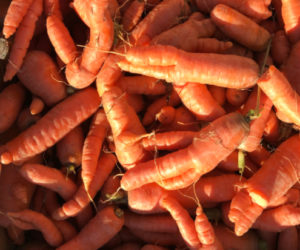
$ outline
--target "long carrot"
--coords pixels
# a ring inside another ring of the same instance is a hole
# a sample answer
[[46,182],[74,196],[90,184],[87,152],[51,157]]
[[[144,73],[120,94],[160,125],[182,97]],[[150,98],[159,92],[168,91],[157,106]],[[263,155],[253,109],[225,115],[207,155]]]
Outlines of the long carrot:
[[[168,82],[175,82],[179,83],[192,82],[203,83],[232,88],[247,88],[254,85],[258,78],[258,65],[252,60],[248,58],[230,55],[203,53],[189,53],[170,46],[158,45],[154,46],[134,47],[127,52],[124,60],[118,63],[121,69],[134,73],[139,73],[157,78],[164,79]],[[235,74],[233,76],[232,71],[234,67]]]
[[[123,177],[121,183],[122,188],[126,190],[131,190],[147,183],[155,182],[162,183],[164,179],[171,178],[179,175],[190,169],[195,168],[199,176],[212,170],[222,159],[227,157],[239,144],[248,132],[248,126],[241,115],[236,113],[232,113],[217,119],[201,131],[190,146],[186,148],[148,162],[138,164],[135,168],[128,170]],[[207,156],[202,157],[202,153]],[[229,144],[229,136],[231,142]],[[228,134],[224,132],[226,130]]]
[[21,23],[15,35],[14,42],[11,48],[9,56],[9,61],[6,67],[6,71],[4,77],[3,76],[4,81],[11,80],[14,76],[20,69],[22,65],[25,56],[31,40],[33,36],[35,28],[35,24],[37,20],[42,13],[43,8],[42,5],[42,0],[33,0],[29,8],[27,13]]
[[78,235],[69,241],[58,248],[58,250],[76,249],[80,250],[89,249],[97,249],[101,247],[118,233],[121,229],[124,223],[124,219],[123,212],[121,209],[113,207],[114,206],[108,206],[97,213],[97,215],[89,221],[87,225],[82,229]]
[[[6,164],[13,162],[23,161],[28,158],[44,151],[53,145],[71,130],[82,122],[94,113],[100,104],[100,99],[96,91],[92,88],[88,88],[78,92],[57,105],[53,108],[35,124],[1,147],[0,151],[1,153],[1,163]],[[81,102],[81,106],[77,104]]]

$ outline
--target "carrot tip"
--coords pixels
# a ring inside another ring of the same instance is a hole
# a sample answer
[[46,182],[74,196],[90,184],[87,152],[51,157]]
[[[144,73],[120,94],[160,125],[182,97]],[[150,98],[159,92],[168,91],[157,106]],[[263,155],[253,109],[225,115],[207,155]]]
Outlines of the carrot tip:
[[3,152],[0,157],[0,161],[3,165],[7,165],[13,162],[12,156],[11,153],[7,152]]

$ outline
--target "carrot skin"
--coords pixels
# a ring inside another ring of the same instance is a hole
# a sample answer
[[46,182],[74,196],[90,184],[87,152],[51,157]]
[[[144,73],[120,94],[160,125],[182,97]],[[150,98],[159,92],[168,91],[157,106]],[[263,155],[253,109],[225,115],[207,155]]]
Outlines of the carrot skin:
[[295,0],[282,0],[281,3],[282,4],[281,9],[282,18],[284,23],[284,28],[287,35],[289,39],[292,43],[295,43],[300,40],[300,26],[299,22],[300,10],[300,5],[299,1]]

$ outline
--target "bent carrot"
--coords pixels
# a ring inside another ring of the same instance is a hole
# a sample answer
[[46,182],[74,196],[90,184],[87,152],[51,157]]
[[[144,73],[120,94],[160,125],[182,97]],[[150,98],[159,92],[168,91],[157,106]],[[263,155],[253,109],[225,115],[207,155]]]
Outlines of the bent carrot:
[[[42,152],[53,145],[71,130],[94,113],[100,104],[100,99],[96,91],[92,87],[78,92],[57,105],[53,108],[35,124],[1,147],[0,151],[1,155],[1,164],[7,164],[11,162],[17,162],[22,161]],[[77,104],[81,102],[81,106]]]
[[87,249],[97,249],[101,247],[118,233],[121,229],[124,223],[124,219],[123,212],[120,208],[116,208],[112,206],[108,206],[97,213],[97,215],[89,221],[87,225],[81,230],[79,234],[58,248],[56,249],[60,250],[75,249],[81,250]]
[[[229,55],[208,53],[189,53],[175,48],[175,47],[159,45],[152,45],[154,46],[132,47],[126,54],[124,60],[118,63],[121,69],[127,71],[134,73],[139,73],[165,80],[168,82],[174,82],[181,83],[190,82],[205,83],[218,86],[223,86],[231,88],[247,88],[253,86],[256,82],[258,78],[258,65],[252,60],[248,58],[233,55]],[[235,73],[233,76],[232,72],[234,68]]]
[[270,33],[266,30],[247,17],[240,13],[234,9],[222,4],[217,4],[211,12],[211,18],[218,28],[228,36],[248,48],[255,51],[262,51],[266,49],[268,41],[271,37]]

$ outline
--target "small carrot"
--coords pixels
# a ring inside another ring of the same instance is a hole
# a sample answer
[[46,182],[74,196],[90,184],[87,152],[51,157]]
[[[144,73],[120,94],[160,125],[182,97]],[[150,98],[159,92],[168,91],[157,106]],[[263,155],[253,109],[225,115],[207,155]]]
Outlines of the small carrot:
[[112,206],[108,206],[98,212],[96,216],[90,220],[86,226],[80,231],[80,233],[69,241],[57,248],[58,250],[73,249],[83,250],[88,248],[89,249],[97,249],[101,247],[118,233],[121,229],[124,223],[124,219],[123,212],[120,208],[116,208]]
[[13,124],[17,118],[22,108],[23,104],[25,100],[25,89],[19,84],[10,84],[10,85],[3,89],[0,93],[0,134],[4,132],[10,128]]
[[[172,82],[181,83],[190,82],[205,83],[218,86],[233,88],[247,88],[254,85],[258,78],[258,65],[252,60],[248,58],[233,55],[229,55],[208,53],[189,53],[175,48],[175,47],[159,45],[152,45],[154,46],[132,47],[126,54],[124,60],[118,63],[121,69],[127,71],[134,73],[139,73]],[[235,75],[232,74],[233,67],[235,70]],[[215,68],[212,72],[211,68]]]
[[33,0],[17,31],[15,35],[14,41],[10,51],[8,62],[5,73],[4,78],[3,76],[4,81],[8,81],[12,79],[16,73],[20,70],[30,42],[34,34],[35,24],[37,20],[42,13],[42,0]]
[[[24,160],[42,152],[53,145],[71,130],[94,113],[100,104],[100,99],[96,91],[92,87],[78,92],[57,105],[53,108],[35,124],[4,145],[0,148],[1,156],[1,164],[8,164],[11,162],[25,161]],[[81,103],[81,106],[76,104]]]
[[234,9],[222,4],[217,4],[211,12],[211,18],[218,28],[223,32],[229,37],[235,40],[246,47],[251,49],[255,51],[263,51],[267,46],[268,41],[271,36],[269,32],[260,26],[250,19]]
[[[49,106],[52,106],[62,100],[67,96],[66,87],[56,65],[50,56],[42,51],[38,51],[34,50],[27,53],[23,65],[21,69],[18,73],[18,77],[23,85],[31,92],[35,95],[41,98],[44,103]],[[36,74],[32,74],[33,71]]]
[[5,16],[3,29],[2,32],[5,38],[7,39],[14,34],[19,25],[29,9],[33,0],[19,1],[21,0],[13,0],[12,2],[11,0],[9,7]]
[[282,18],[284,23],[284,29],[289,39],[292,43],[296,43],[300,38],[300,28],[299,21],[300,9],[300,5],[299,1],[295,0],[282,0],[281,3],[282,4],[281,9]]

